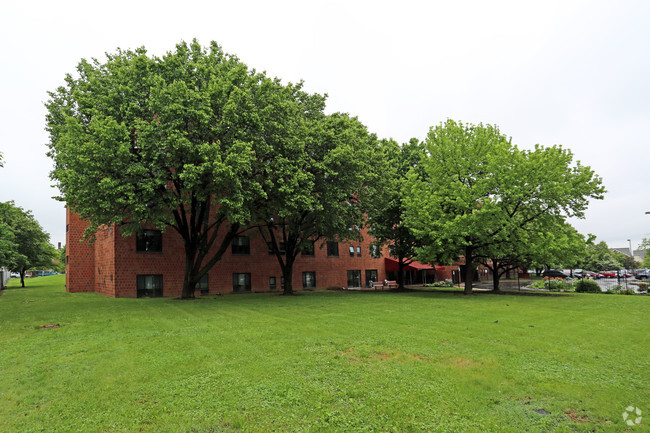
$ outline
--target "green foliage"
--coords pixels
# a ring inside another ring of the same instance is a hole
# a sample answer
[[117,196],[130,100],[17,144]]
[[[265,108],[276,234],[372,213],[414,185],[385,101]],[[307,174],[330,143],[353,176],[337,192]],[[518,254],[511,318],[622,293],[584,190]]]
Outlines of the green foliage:
[[[91,235],[99,226],[116,224],[126,236],[146,225],[176,230],[184,240],[186,263],[182,297],[193,297],[195,284],[219,259],[240,227],[252,220],[257,205],[267,199],[268,186],[274,184],[284,192],[297,190],[306,182],[320,182],[291,161],[285,166],[283,158],[306,154],[306,141],[339,140],[338,134],[345,137],[350,130],[336,126],[347,121],[343,116],[323,116],[324,97],[302,93],[300,85],[287,85],[248,68],[234,56],[228,55],[214,42],[205,50],[195,41],[190,44],[181,43],[163,57],[149,56],[144,48],[108,54],[106,63],[82,60],[77,69],[78,77],[67,76],[65,85],[50,93],[47,118],[50,139],[48,155],[54,159],[55,167],[51,175],[69,208],[91,223],[87,234]],[[350,151],[337,148],[324,157],[350,156]],[[326,170],[332,179],[338,175],[336,163]],[[302,194],[295,200],[304,200],[307,195]]]
[[617,284],[607,289],[606,292],[608,294],[616,294],[631,295],[635,295],[637,294],[633,287],[621,287],[623,286]]
[[[264,198],[258,202],[254,208],[253,220],[265,241],[273,246],[285,279],[284,292],[290,294],[293,290],[291,285],[294,260],[303,248],[323,238],[340,240],[361,238],[358,228],[364,223],[362,204],[368,186],[373,183],[372,163],[378,159],[376,153],[376,140],[357,119],[341,113],[326,115],[322,112],[324,100],[318,95],[311,96],[303,95],[307,107],[315,107],[314,111],[294,114],[299,125],[296,129],[298,139],[281,142],[267,148],[263,159],[268,162],[259,180]],[[281,253],[280,245],[284,246],[284,254]]]
[[[369,185],[369,192],[365,206],[367,213],[367,222],[369,229],[369,234],[373,236],[374,241],[372,246],[376,251],[387,244],[392,256],[396,258],[400,267],[411,262],[415,258],[416,248],[421,246],[421,242],[404,223],[405,198],[403,191],[409,170],[417,168],[424,153],[424,144],[414,138],[400,146],[395,140],[382,140],[380,144],[381,155],[373,161],[373,167],[377,175],[375,181]],[[399,272],[398,277],[398,283],[403,289],[403,272]]]
[[[406,223],[416,235],[424,240],[425,246],[418,250],[418,256],[430,261],[447,263],[464,255],[469,276],[479,259],[508,259],[512,257],[531,262],[540,261],[541,244],[535,243],[548,232],[555,238],[567,237],[566,241],[556,242],[559,251],[570,242],[580,242],[575,235],[567,235],[565,218],[570,217],[583,217],[590,198],[601,199],[604,191],[599,177],[588,167],[575,163],[571,152],[559,146],[547,147],[537,146],[532,150],[519,150],[496,126],[464,124],[449,120],[443,124],[431,128],[426,141],[427,156],[423,159],[418,172],[412,171],[404,190],[406,201]],[[466,278],[466,293],[471,291],[471,278]]]
[[20,273],[22,282],[24,287],[24,277],[26,270],[34,268],[42,268],[51,269],[55,255],[55,249],[49,242],[49,234],[44,231],[31,212],[15,205],[13,201],[0,203],[0,265]]
[[433,283],[432,282],[431,287],[454,287],[454,286],[453,282],[449,281],[439,281],[437,282]]
[[603,293],[599,285],[596,281],[585,279],[580,279],[575,285],[575,292],[596,293]]
[[567,292],[574,291],[575,288],[573,284],[561,278],[553,278],[545,277],[541,280],[535,281],[530,287],[538,289],[546,289],[550,291],[557,292]]
[[611,250],[604,241],[602,241],[596,244],[589,244],[587,247],[586,256],[582,264],[582,268],[595,271],[616,270],[621,269],[623,264],[620,256],[626,257],[624,255]]

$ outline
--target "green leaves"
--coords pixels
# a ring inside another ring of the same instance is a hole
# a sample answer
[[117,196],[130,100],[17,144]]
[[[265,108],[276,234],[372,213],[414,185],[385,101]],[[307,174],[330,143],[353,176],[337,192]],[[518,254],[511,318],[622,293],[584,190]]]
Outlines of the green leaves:
[[0,267],[7,267],[12,270],[23,272],[31,267],[52,267],[52,261],[55,255],[55,251],[49,242],[49,236],[35,219],[31,212],[25,210],[10,201],[8,202],[0,203]]
[[[530,233],[553,234],[559,244],[568,248],[569,239],[575,239],[575,235],[567,235],[565,219],[571,216],[582,217],[590,199],[601,199],[604,191],[601,179],[588,167],[573,163],[573,154],[560,146],[547,147],[537,146],[532,150],[519,150],[495,125],[466,125],[450,120],[430,129],[426,142],[427,156],[422,160],[419,172],[411,171],[403,190],[406,201],[406,223],[416,235],[424,239],[425,246],[420,252],[420,256],[428,260],[448,262],[467,252],[469,246],[474,255],[469,262],[476,258],[494,259],[517,256],[521,259],[532,260],[531,254],[539,259],[543,259],[526,246],[539,245],[538,238]],[[561,253],[556,249],[556,259]]]

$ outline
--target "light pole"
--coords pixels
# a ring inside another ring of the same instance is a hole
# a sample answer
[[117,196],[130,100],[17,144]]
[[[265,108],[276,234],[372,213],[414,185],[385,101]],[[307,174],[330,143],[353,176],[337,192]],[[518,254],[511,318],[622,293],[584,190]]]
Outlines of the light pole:
[[628,240],[629,244],[629,248],[631,260],[632,265],[631,268],[631,272],[634,273],[634,256],[632,248],[631,240],[629,238]]

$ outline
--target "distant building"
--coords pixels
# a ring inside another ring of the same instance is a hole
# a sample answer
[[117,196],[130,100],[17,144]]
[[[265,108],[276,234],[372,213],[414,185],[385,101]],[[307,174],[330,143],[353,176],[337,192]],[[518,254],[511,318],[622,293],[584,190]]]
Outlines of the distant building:
[[630,250],[630,248],[626,247],[624,248],[610,248],[610,250],[618,252],[623,254],[627,256],[627,257],[631,257]]

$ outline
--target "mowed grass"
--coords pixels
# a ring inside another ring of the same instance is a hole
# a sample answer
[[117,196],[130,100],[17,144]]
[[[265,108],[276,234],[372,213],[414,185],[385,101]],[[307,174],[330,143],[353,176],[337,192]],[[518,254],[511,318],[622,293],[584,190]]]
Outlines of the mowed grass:
[[[292,297],[264,294],[221,296],[188,301],[168,299],[110,299],[97,294],[65,294],[63,275],[30,280],[26,289],[18,289],[15,281],[0,297],[0,431],[15,432],[433,432],[538,432],[647,431],[650,424],[650,296],[637,296],[577,294],[558,296],[467,295],[429,291],[400,293],[309,292]],[[645,416],[640,426],[627,427],[621,415],[629,405],[640,407]],[[46,324],[59,324],[59,328],[42,328]]]

